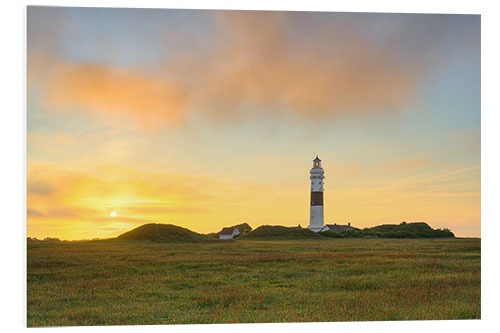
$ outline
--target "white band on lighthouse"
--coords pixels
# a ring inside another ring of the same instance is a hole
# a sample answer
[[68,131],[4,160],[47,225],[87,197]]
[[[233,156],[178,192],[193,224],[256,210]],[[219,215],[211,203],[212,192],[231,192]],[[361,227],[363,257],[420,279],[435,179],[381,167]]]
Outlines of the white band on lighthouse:
[[319,232],[324,226],[323,196],[323,187],[324,171],[321,165],[321,161],[317,155],[313,162],[313,167],[310,171],[311,187],[311,197],[310,218],[310,222],[309,229],[315,232]]

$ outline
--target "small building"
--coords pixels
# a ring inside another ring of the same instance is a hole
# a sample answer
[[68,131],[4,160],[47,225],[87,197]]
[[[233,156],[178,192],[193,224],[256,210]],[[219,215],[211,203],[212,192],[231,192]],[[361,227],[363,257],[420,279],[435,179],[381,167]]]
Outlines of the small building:
[[240,232],[237,227],[224,227],[219,233],[219,239],[232,239],[237,236],[240,235]]
[[347,225],[340,225],[335,223],[333,224],[326,224],[321,230],[322,232],[327,231],[339,232],[351,230],[358,230],[358,228],[352,227],[349,222]]

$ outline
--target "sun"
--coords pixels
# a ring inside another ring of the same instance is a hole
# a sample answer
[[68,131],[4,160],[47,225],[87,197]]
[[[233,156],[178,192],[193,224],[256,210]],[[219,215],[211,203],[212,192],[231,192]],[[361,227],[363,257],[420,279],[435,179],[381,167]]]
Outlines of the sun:
[[110,217],[116,217],[117,216],[116,212],[112,211],[114,212],[111,212]]

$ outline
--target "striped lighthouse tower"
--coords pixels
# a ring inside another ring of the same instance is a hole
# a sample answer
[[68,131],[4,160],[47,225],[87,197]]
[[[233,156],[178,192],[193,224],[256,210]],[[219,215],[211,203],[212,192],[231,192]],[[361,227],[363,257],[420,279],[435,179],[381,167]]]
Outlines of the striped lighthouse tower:
[[319,232],[323,228],[324,224],[323,197],[323,187],[324,171],[321,165],[321,161],[317,155],[313,162],[313,166],[310,171],[311,187],[311,193],[310,216],[310,222],[309,229],[315,232]]

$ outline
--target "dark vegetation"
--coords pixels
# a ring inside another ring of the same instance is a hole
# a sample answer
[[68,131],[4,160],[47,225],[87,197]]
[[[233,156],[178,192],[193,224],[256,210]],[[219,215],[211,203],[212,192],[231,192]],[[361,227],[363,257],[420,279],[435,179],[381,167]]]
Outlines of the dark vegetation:
[[[237,227],[241,234],[240,234],[234,238],[236,238],[240,237],[240,236],[245,234],[251,232],[252,230],[251,226],[247,223],[243,223],[241,224],[240,224],[232,226],[233,227]],[[218,239],[220,234],[215,232],[213,233],[206,234],[206,236]]]
[[232,227],[234,227],[238,228],[238,229],[241,233],[242,234],[246,234],[252,231],[252,230],[251,226],[247,223],[241,223],[243,224],[239,224]]
[[[261,226],[254,230],[246,223],[234,225],[240,230],[241,234],[235,238],[242,239],[271,240],[308,239],[343,238],[453,238],[454,234],[448,229],[434,229],[424,222],[415,222],[409,223],[403,222],[400,225],[392,224],[381,225],[369,228],[344,231],[340,232],[330,231],[316,233],[306,228],[296,227],[272,226],[267,225]],[[128,240],[162,242],[200,242],[213,241],[219,238],[218,233],[203,234],[199,234],[188,229],[173,225],[167,224],[153,224],[140,226],[117,237],[118,240]],[[47,238],[40,240],[34,238],[28,237],[28,242],[62,242],[57,238]]]
[[121,235],[116,238],[120,240],[132,240],[160,242],[202,242],[213,241],[213,238],[206,235],[202,235],[185,228],[168,224],[145,224]]
[[39,239],[35,237],[36,238],[28,237],[27,236],[27,241],[30,242],[60,242],[62,241],[58,238],[51,237],[47,237],[43,239]]
[[261,226],[254,230],[248,233],[241,236],[240,239],[318,239],[323,238],[312,230],[296,227],[272,226],[267,225]]
[[453,238],[454,234],[448,229],[434,229],[424,222],[415,222],[409,223],[403,222],[400,224],[386,224],[360,230],[351,230],[339,232],[329,231],[319,233],[323,236],[337,238]]

